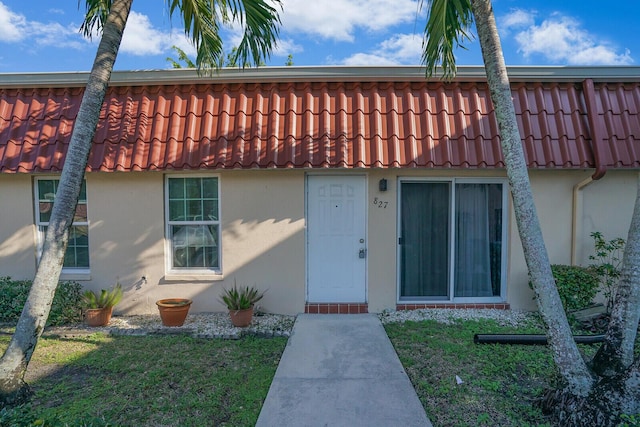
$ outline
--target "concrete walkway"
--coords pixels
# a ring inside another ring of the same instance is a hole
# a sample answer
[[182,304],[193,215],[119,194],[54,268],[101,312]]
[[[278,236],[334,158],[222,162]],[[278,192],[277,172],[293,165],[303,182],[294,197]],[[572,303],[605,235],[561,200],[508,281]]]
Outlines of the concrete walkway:
[[378,318],[372,314],[349,315],[301,314],[297,318],[293,331],[282,357],[256,425],[260,427],[311,427],[320,426],[335,427],[348,426],[387,427],[432,426]]

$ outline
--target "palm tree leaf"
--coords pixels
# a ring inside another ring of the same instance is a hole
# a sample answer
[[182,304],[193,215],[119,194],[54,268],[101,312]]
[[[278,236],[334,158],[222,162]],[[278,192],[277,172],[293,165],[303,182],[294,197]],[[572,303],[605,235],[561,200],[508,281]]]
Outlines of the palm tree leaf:
[[[242,39],[238,47],[237,54],[238,64],[250,64],[252,61],[255,66],[260,64],[262,60],[268,58],[272,50],[276,47],[279,30],[280,20],[277,9],[264,0],[230,0],[230,6],[234,20],[238,19],[240,24],[243,25],[244,31]],[[244,23],[242,17],[241,10],[244,10]],[[279,0],[273,0],[275,3],[280,4]]]
[[[473,22],[473,17],[470,0],[427,0],[427,21],[424,32],[422,62],[426,65],[426,72],[427,76],[433,75],[437,65],[442,64],[443,78],[448,80],[454,77],[456,73],[456,65],[454,49],[458,47],[465,48],[462,43],[466,40],[471,41],[473,37],[469,31]],[[423,7],[425,0],[420,0],[420,10]]]
[[[87,37],[91,38],[93,34],[101,32],[108,15],[111,8],[112,0],[85,0],[86,6],[86,12],[84,20],[80,28],[80,32]],[[78,0],[78,7],[80,7],[82,0]]]
[[[223,42],[220,36],[220,28],[237,22],[243,29],[243,36],[237,50],[237,63],[242,66],[252,63],[256,65],[268,57],[277,43],[280,20],[277,9],[269,4],[266,0],[170,0],[169,7],[170,16],[176,11],[180,11],[186,35],[190,38],[197,51],[196,63],[199,70],[218,69],[224,62]],[[270,0],[274,3],[280,4],[280,0]]]

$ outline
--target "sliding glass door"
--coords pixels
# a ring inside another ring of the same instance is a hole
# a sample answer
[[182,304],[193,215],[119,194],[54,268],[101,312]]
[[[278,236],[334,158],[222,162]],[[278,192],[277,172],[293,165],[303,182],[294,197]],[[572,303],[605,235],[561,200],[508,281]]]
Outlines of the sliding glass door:
[[504,266],[503,244],[505,235],[504,220],[506,200],[502,182],[472,182],[456,180],[433,181],[402,180],[400,186],[399,260],[400,300],[496,300],[502,297]]
[[402,184],[401,197],[401,232],[400,236],[401,258],[401,297],[421,297],[448,298],[449,292],[449,235],[448,231],[450,218],[450,183],[419,183],[410,182]]

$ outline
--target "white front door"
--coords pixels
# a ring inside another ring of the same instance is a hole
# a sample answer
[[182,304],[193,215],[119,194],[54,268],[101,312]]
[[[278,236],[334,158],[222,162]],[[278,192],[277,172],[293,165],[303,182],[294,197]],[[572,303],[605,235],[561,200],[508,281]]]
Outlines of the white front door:
[[313,303],[342,302],[366,303],[366,226],[365,201],[366,181],[364,176],[312,176],[307,179],[307,218],[308,296],[307,301]]

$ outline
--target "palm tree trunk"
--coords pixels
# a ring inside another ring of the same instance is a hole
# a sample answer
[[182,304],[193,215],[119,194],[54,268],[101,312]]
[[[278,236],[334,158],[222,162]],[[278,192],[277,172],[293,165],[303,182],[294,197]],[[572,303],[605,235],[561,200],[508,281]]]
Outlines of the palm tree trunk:
[[69,231],[82,184],[90,150],[110,77],[133,0],[114,0],[103,29],[103,33],[76,119],[45,239],[42,255],[31,290],[11,341],[0,362],[0,402],[7,404],[14,404],[25,400],[29,394],[29,387],[24,381],[24,376],[34,350],[46,323],[62,269]]
[[577,396],[586,396],[592,388],[593,379],[572,337],[571,331],[555,285],[535,206],[514,108],[511,90],[490,0],[470,0],[482,51],[491,97],[495,110],[500,132],[501,144],[513,201],[514,211],[526,261],[539,309],[547,327],[547,333],[556,364],[570,391]]

